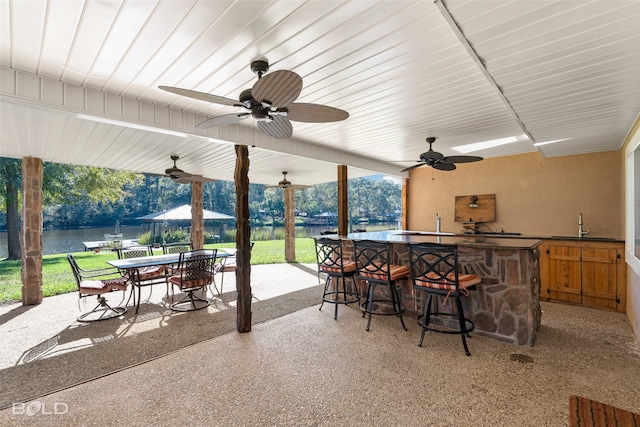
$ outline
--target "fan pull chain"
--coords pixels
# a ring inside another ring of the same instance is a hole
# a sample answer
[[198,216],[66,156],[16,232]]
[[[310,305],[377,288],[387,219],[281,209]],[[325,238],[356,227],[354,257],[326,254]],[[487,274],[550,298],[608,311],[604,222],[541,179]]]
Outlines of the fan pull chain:
[[251,147],[254,148],[256,147],[255,142],[255,136],[256,122],[255,118],[252,118],[253,122],[253,124],[251,132],[251,136],[252,142]]

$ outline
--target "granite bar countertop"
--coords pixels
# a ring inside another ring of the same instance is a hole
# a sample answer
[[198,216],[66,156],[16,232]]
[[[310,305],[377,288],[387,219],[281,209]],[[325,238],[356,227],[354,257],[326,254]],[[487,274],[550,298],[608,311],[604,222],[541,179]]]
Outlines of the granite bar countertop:
[[387,241],[393,243],[426,243],[455,244],[459,246],[480,247],[503,249],[535,249],[543,242],[538,239],[531,239],[517,238],[503,239],[498,236],[457,234],[414,231],[390,230],[384,231],[353,233],[348,234],[346,238],[352,240],[362,240]]
[[[576,236],[542,235],[525,235],[520,233],[504,232],[490,232],[468,233],[460,233],[444,232],[438,233],[433,231],[407,230],[390,230],[383,233],[396,233],[401,235],[420,236],[440,236],[442,237],[449,236],[469,238],[478,238],[498,239],[516,239],[539,240],[555,240],[574,241],[597,242],[607,242],[624,243],[625,239],[613,237],[602,237],[585,235],[581,238]],[[352,233],[347,236],[367,234],[372,233]]]

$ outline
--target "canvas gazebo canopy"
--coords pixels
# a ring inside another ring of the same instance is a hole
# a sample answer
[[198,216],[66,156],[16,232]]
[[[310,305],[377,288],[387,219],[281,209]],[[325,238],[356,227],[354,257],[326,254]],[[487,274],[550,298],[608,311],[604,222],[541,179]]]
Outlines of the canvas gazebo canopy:
[[[153,227],[153,234],[156,235],[156,225],[161,225],[164,223],[172,223],[177,227],[185,223],[191,223],[192,216],[191,205],[183,205],[175,208],[139,217],[137,219],[142,220],[144,229],[150,231]],[[229,222],[235,220],[235,217],[225,214],[203,209],[203,221],[216,221]]]

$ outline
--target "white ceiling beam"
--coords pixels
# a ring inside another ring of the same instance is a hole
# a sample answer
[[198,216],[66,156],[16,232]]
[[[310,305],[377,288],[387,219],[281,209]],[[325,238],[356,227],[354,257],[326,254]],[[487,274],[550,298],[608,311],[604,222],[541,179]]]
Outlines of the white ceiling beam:
[[522,130],[525,135],[529,138],[532,144],[535,144],[535,140],[526,127],[502,90],[488,70],[483,62],[469,42],[462,31],[441,0],[435,0],[435,4],[447,23],[455,34],[460,42],[493,88],[495,89],[497,94],[513,116],[518,125]]
[[274,152],[336,164],[340,164],[393,176],[405,176],[400,166],[315,144],[304,143],[291,138],[283,140],[270,137],[249,126],[232,125],[199,130],[195,128],[196,124],[204,119],[193,113],[149,103],[76,85],[45,78],[40,76],[0,66],[0,101],[62,111],[75,115],[79,118],[88,119],[121,126],[170,134],[181,133],[206,139],[213,143],[247,145]]

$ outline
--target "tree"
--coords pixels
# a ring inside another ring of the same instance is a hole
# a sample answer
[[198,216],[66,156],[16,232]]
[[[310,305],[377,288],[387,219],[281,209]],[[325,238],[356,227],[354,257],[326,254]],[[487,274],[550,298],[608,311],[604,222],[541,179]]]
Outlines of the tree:
[[7,229],[8,255],[7,259],[12,260],[20,259],[20,245],[19,222],[19,201],[21,182],[21,160],[5,158],[0,158],[0,176],[2,184],[0,199],[4,201],[7,217]]
[[[45,162],[43,174],[44,205],[59,203],[71,204],[84,200],[95,202],[113,202],[123,197],[125,184],[133,181],[137,175],[131,172],[85,166],[76,166],[57,163]],[[4,200],[7,216],[8,261],[20,259],[20,238],[19,203],[21,176],[21,159],[0,158],[0,183],[2,183],[0,200]],[[77,204],[75,208],[81,208]]]

